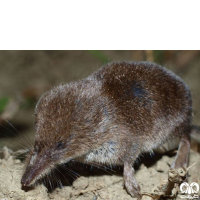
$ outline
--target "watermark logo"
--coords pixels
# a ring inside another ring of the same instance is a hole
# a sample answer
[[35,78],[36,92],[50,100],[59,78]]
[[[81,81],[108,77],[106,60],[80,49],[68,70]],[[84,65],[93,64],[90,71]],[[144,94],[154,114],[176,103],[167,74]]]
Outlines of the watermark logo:
[[[193,199],[199,198],[198,191],[199,193],[199,187],[198,183],[194,182],[189,185],[187,182],[185,182],[181,184],[180,187],[180,192],[181,190],[182,195],[179,196],[182,198]],[[185,192],[185,195],[183,195],[184,194]]]

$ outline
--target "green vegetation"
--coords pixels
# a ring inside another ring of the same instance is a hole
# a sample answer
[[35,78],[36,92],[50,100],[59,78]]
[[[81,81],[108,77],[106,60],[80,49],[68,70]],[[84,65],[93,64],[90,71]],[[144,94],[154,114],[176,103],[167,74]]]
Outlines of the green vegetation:
[[105,63],[109,62],[109,59],[102,51],[98,50],[89,50],[90,54],[91,54],[103,63]]
[[154,50],[153,53],[154,62],[159,64],[163,64],[164,62],[164,51],[162,50]]
[[7,97],[3,97],[1,98],[0,99],[0,114],[3,112],[9,101],[9,98]]

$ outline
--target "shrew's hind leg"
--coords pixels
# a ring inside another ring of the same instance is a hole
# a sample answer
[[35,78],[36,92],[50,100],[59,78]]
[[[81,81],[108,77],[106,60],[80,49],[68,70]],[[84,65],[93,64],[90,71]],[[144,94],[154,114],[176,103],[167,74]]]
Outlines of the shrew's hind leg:
[[135,171],[133,167],[132,168],[132,164],[126,161],[124,163],[124,171],[123,173],[125,186],[127,190],[127,191],[130,195],[134,197],[134,196],[139,199],[141,199],[140,187],[137,182],[134,175]]
[[[187,177],[187,170],[188,160],[190,148],[190,140],[189,136],[185,135],[183,136],[182,136],[180,140],[179,147],[176,157],[169,171],[168,178],[168,182],[160,187],[160,190],[164,195],[165,196],[169,195],[167,196],[175,197],[177,193],[178,189],[177,191],[178,186],[181,182],[186,181]],[[176,192],[173,195],[172,191],[174,188]]]
[[180,139],[180,141],[179,148],[175,159],[171,167],[173,169],[181,168],[182,167],[186,168],[188,164],[189,153],[190,149],[190,140],[189,136],[185,135]]
[[168,174],[168,180],[158,186],[157,187],[155,191],[154,189],[154,193],[150,193],[149,195],[153,197],[151,198],[162,197],[170,198],[175,198],[178,192],[179,184],[185,180],[187,176],[187,167],[189,154],[190,148],[190,137],[185,135],[181,137],[179,145],[179,148],[175,159]]

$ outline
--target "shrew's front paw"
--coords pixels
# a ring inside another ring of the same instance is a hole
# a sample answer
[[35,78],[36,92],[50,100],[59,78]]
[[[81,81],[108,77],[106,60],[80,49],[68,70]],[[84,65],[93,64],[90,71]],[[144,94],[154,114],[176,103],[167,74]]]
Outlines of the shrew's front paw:
[[141,199],[142,197],[140,190],[140,187],[137,183],[135,179],[131,179],[133,180],[125,180],[125,186],[127,191],[132,197],[136,197],[137,199]]
[[142,197],[140,190],[140,187],[136,180],[134,176],[134,171],[135,173],[134,169],[131,164],[125,162],[124,165],[124,181],[127,192],[133,197],[136,197],[137,199],[141,199]]

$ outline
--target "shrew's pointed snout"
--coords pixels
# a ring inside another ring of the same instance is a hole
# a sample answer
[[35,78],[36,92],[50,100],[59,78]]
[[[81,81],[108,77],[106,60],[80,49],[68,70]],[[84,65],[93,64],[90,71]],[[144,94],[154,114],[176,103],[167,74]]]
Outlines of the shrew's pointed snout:
[[35,171],[36,172],[32,167],[27,167],[26,171],[25,172],[22,177],[21,182],[22,185],[25,186],[29,186],[34,179],[35,179],[36,175]]
[[23,176],[21,180],[21,184],[24,186],[29,186],[30,182],[30,180]]
[[40,155],[34,154],[30,159],[28,164],[23,175],[21,180],[21,184],[24,186],[29,186],[33,184],[38,180],[40,179],[47,174],[49,167],[49,160],[45,158],[48,156],[44,155]]

